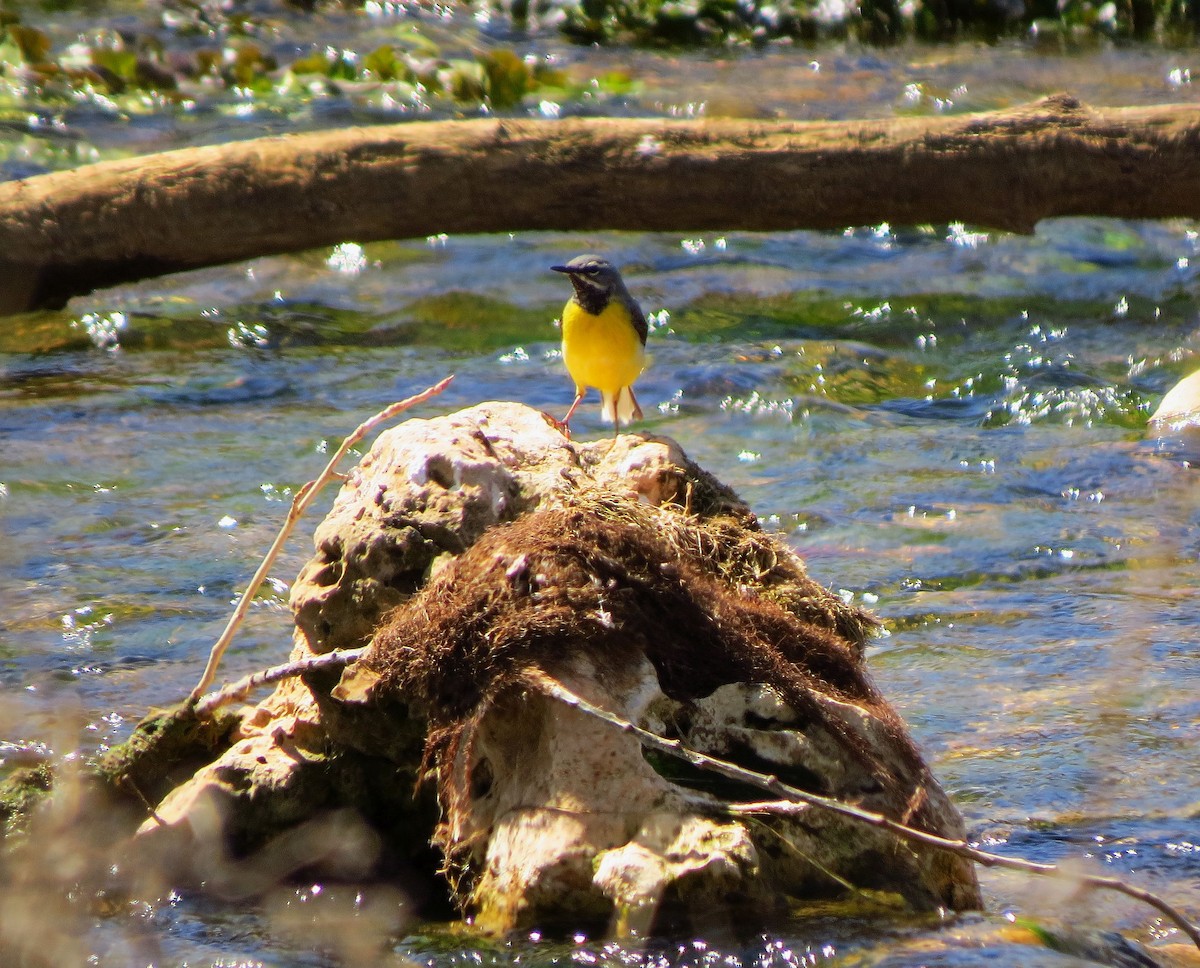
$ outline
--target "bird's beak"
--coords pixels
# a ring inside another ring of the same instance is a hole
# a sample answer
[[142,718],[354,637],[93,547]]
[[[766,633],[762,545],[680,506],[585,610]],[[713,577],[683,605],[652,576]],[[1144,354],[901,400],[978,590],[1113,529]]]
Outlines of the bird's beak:
[[553,271],[565,273],[569,274],[572,270],[568,266],[562,265],[555,265],[550,267]]

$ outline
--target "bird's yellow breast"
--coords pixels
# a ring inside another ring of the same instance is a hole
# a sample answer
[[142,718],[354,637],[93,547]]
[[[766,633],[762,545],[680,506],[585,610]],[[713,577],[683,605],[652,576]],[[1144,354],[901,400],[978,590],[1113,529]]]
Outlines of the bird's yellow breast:
[[644,348],[634,327],[628,309],[618,300],[612,300],[599,315],[592,315],[572,299],[566,304],[562,316],[563,355],[567,370],[578,388],[592,387],[615,395],[621,388],[632,385],[644,367]]

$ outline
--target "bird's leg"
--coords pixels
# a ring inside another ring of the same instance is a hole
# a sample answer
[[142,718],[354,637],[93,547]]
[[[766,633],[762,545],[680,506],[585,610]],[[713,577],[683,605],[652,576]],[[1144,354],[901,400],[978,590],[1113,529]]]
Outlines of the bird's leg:
[[570,439],[570,433],[569,422],[575,411],[584,398],[586,393],[586,388],[577,388],[577,394],[569,410],[561,421],[556,421],[556,425],[566,438]]
[[643,420],[643,413],[641,408],[634,393],[632,386],[626,387],[626,389],[630,396],[633,406],[632,418],[636,420]]
[[584,398],[586,393],[586,389],[582,390],[577,390],[577,394],[574,399],[572,404],[561,422],[565,425],[569,425],[569,422],[575,411]]

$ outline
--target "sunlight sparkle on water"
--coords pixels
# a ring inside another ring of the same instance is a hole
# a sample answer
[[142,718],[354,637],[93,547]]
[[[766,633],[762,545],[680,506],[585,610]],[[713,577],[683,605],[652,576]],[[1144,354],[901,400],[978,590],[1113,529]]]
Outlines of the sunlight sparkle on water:
[[680,402],[683,397],[683,391],[680,389],[675,389],[669,399],[663,401],[658,404],[658,411],[664,415],[677,414],[680,409]]
[[290,500],[293,494],[292,488],[287,486],[277,486],[269,482],[265,482],[260,485],[260,489],[266,501],[271,502],[278,502]]
[[657,333],[665,329],[667,335],[673,335],[674,331],[669,328],[670,317],[670,312],[665,308],[655,312],[646,313],[646,318],[649,329],[651,333]]
[[367,261],[362,246],[356,243],[346,242],[335,246],[326,261],[329,267],[342,274],[352,276],[360,274],[366,267]]
[[106,315],[90,313],[71,323],[71,328],[83,328],[89,338],[97,348],[116,352],[120,347],[120,335],[126,329],[128,322],[125,312],[115,311]]
[[949,225],[947,241],[960,248],[975,249],[989,241],[989,234],[985,232],[976,232],[968,231],[963,222],[954,222]]
[[268,346],[270,342],[269,334],[267,328],[261,324],[247,324],[239,321],[234,327],[230,327],[227,332],[227,338],[230,346],[236,349],[262,348]]
[[771,416],[780,415],[791,421],[794,417],[795,401],[790,398],[778,399],[764,398],[756,391],[744,398],[724,397],[719,404],[719,409],[724,410],[738,412],[755,416]]

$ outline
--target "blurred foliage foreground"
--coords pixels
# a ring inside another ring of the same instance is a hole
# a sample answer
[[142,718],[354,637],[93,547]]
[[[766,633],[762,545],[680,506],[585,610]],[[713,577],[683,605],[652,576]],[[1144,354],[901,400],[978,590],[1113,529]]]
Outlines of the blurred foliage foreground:
[[[147,6],[137,27],[126,17],[113,19],[121,27],[95,27],[76,34],[72,43],[59,44],[26,7],[24,16],[0,5],[0,94],[68,104],[84,95],[193,104],[213,95],[232,95],[249,100],[319,96],[321,91],[369,89],[387,103],[421,109],[462,105],[513,108],[529,95],[560,101],[624,93],[634,83],[621,71],[577,84],[545,58],[523,56],[497,43],[453,57],[420,30],[422,17],[487,24],[489,35],[521,39],[549,32],[582,44],[629,44],[672,48],[741,46],[848,38],[881,44],[904,40],[992,39],[1021,34],[1056,43],[1108,37],[1183,42],[1193,39],[1200,22],[1200,0],[465,0],[458,4],[419,0],[409,3],[384,3],[377,0],[301,0],[249,3],[244,0],[169,0]],[[276,43],[282,21],[331,15],[396,21],[389,40],[366,51]]]

